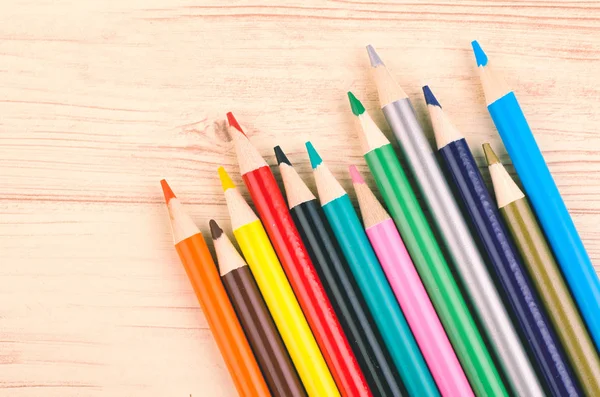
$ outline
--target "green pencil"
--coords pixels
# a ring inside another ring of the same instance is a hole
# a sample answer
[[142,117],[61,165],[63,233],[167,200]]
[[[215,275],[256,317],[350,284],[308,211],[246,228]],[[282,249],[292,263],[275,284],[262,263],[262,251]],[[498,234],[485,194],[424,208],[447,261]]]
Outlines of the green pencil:
[[424,285],[444,326],[449,338],[475,392],[479,396],[507,396],[508,394],[494,363],[444,257],[421,208],[389,141],[365,111],[364,107],[352,93],[348,93],[352,110],[361,123],[362,131],[359,136],[365,159],[394,221],[399,230]]

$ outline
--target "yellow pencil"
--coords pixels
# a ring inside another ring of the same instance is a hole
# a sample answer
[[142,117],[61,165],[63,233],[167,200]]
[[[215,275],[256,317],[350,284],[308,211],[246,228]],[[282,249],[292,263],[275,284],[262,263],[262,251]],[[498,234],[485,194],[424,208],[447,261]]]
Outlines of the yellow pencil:
[[324,396],[333,397],[340,396],[339,392],[296,298],[261,222],[241,195],[224,168],[220,167],[218,171],[224,192],[231,220],[233,233],[248,264],[287,349],[309,396],[314,397],[320,397]]

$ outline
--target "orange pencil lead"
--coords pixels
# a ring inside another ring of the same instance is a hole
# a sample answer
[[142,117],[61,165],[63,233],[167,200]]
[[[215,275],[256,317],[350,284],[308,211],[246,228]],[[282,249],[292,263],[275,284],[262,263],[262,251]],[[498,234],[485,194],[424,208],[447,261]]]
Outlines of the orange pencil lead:
[[234,116],[232,112],[228,112],[227,115],[228,124],[232,127],[233,127],[243,134],[245,135],[239,124]]
[[165,199],[167,205],[171,199],[176,197],[172,190],[165,179],[163,179],[160,181],[163,192]]

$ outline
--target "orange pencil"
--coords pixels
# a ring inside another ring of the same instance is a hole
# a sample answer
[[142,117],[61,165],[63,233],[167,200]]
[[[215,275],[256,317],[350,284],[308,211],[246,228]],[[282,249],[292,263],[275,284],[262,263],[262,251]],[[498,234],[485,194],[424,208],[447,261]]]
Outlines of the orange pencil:
[[240,396],[245,397],[267,397],[271,395],[222,283],[215,264],[202,235],[193,221],[184,211],[180,202],[176,197],[165,180],[160,180],[168,209],[171,223],[175,247],[193,288],[213,335]]

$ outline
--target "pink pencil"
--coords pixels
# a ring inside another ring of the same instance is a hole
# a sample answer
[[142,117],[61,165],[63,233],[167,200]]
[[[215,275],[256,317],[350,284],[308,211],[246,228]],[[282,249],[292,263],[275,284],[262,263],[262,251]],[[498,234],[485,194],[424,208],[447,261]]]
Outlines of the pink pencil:
[[350,173],[358,200],[366,232],[394,293],[403,312],[442,396],[474,396],[470,385],[422,283],[397,229],[394,222],[366,184],[355,166],[350,166]]

